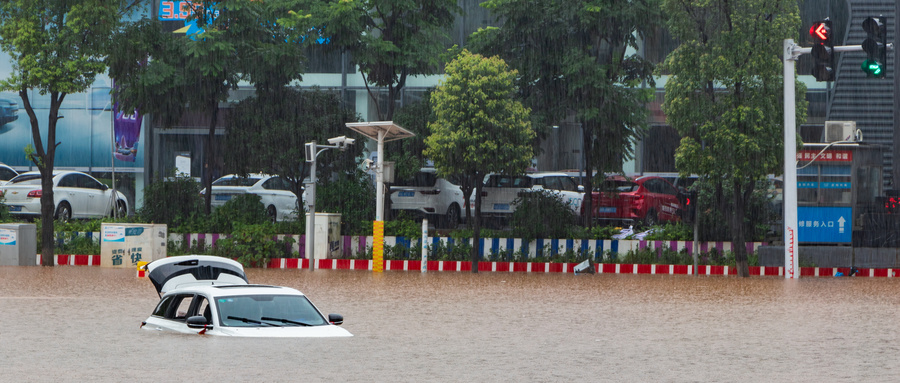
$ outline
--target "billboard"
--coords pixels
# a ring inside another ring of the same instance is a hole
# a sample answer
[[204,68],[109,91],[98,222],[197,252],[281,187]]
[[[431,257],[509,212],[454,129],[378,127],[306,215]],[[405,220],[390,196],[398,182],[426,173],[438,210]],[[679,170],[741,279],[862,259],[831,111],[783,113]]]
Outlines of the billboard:
[[[57,146],[55,167],[99,168],[109,168],[113,166],[113,116],[110,92],[110,80],[104,75],[100,75],[86,92],[65,95],[59,114],[62,118],[57,122]],[[0,142],[0,162],[15,167],[34,166],[25,156],[25,147],[33,143],[31,126],[18,92],[0,92]],[[28,96],[37,116],[42,139],[46,140],[50,100],[49,95],[41,95],[36,91],[30,91]],[[144,150],[136,150],[130,160],[117,160],[114,166],[126,168],[144,168]],[[0,79],[8,79],[13,70],[9,55],[0,51]],[[138,118],[136,134],[140,135],[140,122]]]

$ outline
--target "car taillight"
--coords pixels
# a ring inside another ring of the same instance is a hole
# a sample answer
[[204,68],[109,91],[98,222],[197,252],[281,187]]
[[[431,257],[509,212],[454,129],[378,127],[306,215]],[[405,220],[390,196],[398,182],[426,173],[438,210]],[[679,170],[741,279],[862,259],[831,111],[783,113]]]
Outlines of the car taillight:
[[27,197],[32,198],[40,198],[42,195],[42,190],[31,190],[27,195]]
[[426,195],[436,195],[440,193],[440,190],[438,189],[434,190],[432,190],[420,191],[421,194]]

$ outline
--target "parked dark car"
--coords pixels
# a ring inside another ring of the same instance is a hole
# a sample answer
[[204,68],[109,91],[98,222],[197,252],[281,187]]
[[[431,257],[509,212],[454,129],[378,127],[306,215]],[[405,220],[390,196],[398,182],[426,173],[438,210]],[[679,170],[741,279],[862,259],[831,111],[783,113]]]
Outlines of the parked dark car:
[[680,221],[683,207],[678,189],[663,178],[654,176],[644,176],[632,180],[622,176],[612,176],[607,178],[597,190],[591,193],[592,203],[592,218],[597,221],[602,221],[650,226],[663,222],[675,222]]

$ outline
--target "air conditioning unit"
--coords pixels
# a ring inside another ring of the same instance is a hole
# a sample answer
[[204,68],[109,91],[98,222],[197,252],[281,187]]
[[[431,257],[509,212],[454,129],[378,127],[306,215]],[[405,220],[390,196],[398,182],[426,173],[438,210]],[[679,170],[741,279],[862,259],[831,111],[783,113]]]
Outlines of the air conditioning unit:
[[856,121],[826,121],[825,124],[824,134],[825,142],[850,141],[856,141]]

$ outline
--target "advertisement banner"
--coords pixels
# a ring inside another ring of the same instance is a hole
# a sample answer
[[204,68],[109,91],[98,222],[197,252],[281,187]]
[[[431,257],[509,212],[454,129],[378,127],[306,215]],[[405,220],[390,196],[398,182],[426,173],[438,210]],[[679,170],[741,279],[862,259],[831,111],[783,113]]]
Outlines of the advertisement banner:
[[136,110],[130,114],[126,114],[119,110],[117,103],[114,110],[115,115],[114,122],[114,132],[115,142],[114,155],[116,159],[129,162],[134,162],[138,152],[137,147],[140,134],[142,118]]

